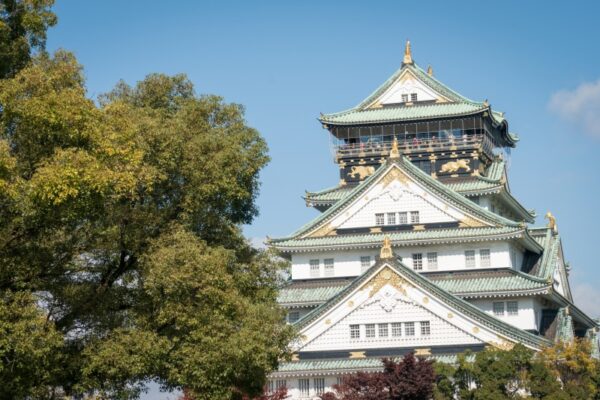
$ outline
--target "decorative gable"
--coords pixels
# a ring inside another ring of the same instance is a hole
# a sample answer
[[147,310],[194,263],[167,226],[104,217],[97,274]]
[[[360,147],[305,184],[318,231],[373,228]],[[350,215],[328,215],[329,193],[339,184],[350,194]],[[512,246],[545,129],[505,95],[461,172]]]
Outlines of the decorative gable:
[[401,75],[378,97],[369,105],[365,109],[377,108],[397,104],[411,103],[424,101],[441,103],[450,102],[448,99],[430,87],[426,85],[409,69],[405,69]]
[[[446,293],[428,281],[392,258],[388,260],[382,260],[368,272],[333,299],[318,308],[299,323],[301,340],[296,344],[296,351],[301,352],[333,350],[355,351],[365,349],[432,347],[448,345],[465,345],[488,344],[506,348],[519,341],[532,348],[539,348],[534,336],[523,332],[489,316],[477,308]],[[379,325],[387,325],[387,336],[379,333]],[[403,330],[400,334],[392,335],[393,324]],[[421,332],[421,326],[425,322],[427,329]]]
[[[310,232],[305,236],[316,237],[330,234],[339,229],[375,228],[379,225],[411,225],[416,229],[423,229],[429,224],[444,226],[452,225],[462,227],[482,227],[494,225],[464,211],[449,202],[425,184],[406,174],[397,163],[391,163],[373,180],[369,183],[365,191],[351,202],[345,204],[337,211],[328,224]],[[378,214],[383,214],[384,222],[378,221]],[[465,198],[462,202],[469,202]]]

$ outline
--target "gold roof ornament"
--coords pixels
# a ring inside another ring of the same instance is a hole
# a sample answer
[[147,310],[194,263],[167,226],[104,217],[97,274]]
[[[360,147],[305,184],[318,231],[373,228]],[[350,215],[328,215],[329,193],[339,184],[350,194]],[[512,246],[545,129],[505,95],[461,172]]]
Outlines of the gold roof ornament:
[[428,76],[433,77],[433,70],[431,65],[429,65],[427,71]]
[[490,103],[489,105],[488,99],[485,99],[483,103],[483,104],[485,107],[489,107]]
[[547,227],[551,229],[553,233],[557,233],[558,231],[556,221],[556,219],[550,211],[548,211],[545,216],[545,220],[546,218],[548,220],[548,224]]
[[408,39],[406,43],[405,50],[403,60],[403,64],[413,64],[410,41]]
[[391,245],[391,241],[389,237],[390,236],[385,236],[382,247],[380,251],[380,259],[388,259],[393,258],[393,253]]
[[396,137],[394,136],[391,149],[389,155],[390,158],[394,158],[396,159],[400,157],[400,154],[398,148],[398,142]]

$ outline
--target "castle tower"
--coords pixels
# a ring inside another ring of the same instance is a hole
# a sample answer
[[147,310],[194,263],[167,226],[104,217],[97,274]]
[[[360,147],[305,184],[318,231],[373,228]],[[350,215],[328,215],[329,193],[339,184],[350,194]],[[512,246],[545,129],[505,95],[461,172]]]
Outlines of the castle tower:
[[273,389],[285,384],[293,398],[307,398],[322,393],[349,372],[379,369],[381,357],[395,357],[411,352],[449,362],[465,350],[478,351],[487,346],[510,348],[517,342],[536,351],[556,340],[588,337],[596,343],[597,323],[573,304],[561,240],[554,217],[548,212],[548,227],[529,227],[536,214],[522,206],[508,189],[507,158],[519,139],[509,131],[507,120],[486,101],[470,101],[433,77],[433,70],[423,71],[415,62],[408,42],[401,66],[388,80],[357,106],[346,111],[322,115],[318,118],[333,140],[334,158],[340,169],[340,181],[332,188],[306,193],[306,203],[322,213],[287,237],[273,239],[268,243],[292,261],[291,279],[279,294],[279,303],[288,310],[288,321],[298,329],[300,339],[294,343],[294,360],[282,364],[269,380]]

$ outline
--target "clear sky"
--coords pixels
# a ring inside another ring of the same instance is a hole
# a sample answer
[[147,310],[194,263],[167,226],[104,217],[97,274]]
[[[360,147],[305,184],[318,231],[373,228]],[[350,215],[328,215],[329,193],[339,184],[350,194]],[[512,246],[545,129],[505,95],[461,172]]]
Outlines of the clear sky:
[[48,50],[61,47],[73,51],[84,66],[91,98],[109,90],[120,78],[132,84],[151,72],[187,73],[199,93],[212,93],[246,106],[248,123],[258,129],[269,144],[272,161],[261,174],[260,215],[244,232],[253,239],[286,235],[315,216],[317,211],[305,207],[301,197],[306,190],[318,190],[335,185],[340,179],[329,148],[329,138],[316,119],[320,112],[335,112],[354,106],[391,75],[400,66],[405,39],[411,39],[414,60],[423,67],[432,64],[436,78],[473,100],[488,99],[495,110],[505,111],[511,129],[522,137],[513,154],[509,177],[512,191],[527,208],[534,208],[539,216],[537,225],[546,224],[542,217],[549,209],[556,216],[567,260],[572,264],[571,282],[579,304],[595,316],[600,316],[600,267],[596,251],[600,241],[600,53],[599,2],[483,1],[286,1],[95,1],[59,0],[55,8],[59,18],[58,25],[49,32]]

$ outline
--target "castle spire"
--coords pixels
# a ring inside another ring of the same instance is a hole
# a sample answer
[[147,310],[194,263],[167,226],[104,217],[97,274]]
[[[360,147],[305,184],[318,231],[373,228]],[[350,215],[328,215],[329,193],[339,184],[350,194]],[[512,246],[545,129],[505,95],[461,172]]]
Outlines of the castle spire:
[[404,64],[413,64],[410,41],[408,40],[407,40],[404,54],[403,63]]

